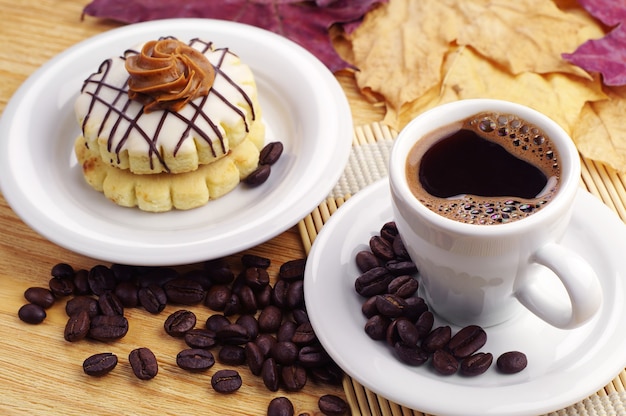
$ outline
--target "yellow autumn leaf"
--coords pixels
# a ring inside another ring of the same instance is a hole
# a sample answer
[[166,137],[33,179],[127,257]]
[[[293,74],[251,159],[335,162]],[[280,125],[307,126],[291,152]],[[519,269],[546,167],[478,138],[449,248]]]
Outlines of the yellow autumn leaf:
[[[441,66],[451,45],[471,46],[484,57],[496,62],[511,73],[534,72],[540,73],[563,72],[589,78],[586,72],[562,59],[560,53],[572,51],[592,33],[602,34],[601,28],[590,18],[585,19],[578,14],[562,11],[551,1],[539,0],[410,0],[390,0],[388,4],[382,6],[367,14],[365,20],[355,32],[347,38],[351,46],[349,57],[358,70],[355,76],[362,91],[369,95],[383,97],[388,107],[397,111],[406,103],[417,99],[442,82]],[[487,73],[483,75],[487,80],[491,74]]]
[[626,125],[623,120],[626,113],[626,87],[612,87],[604,89],[609,99],[600,101],[588,103],[582,110],[572,136],[580,152],[588,158],[602,162],[618,170],[626,171]]
[[602,100],[606,98],[599,80],[589,80],[563,73],[538,74],[533,72],[525,72],[515,75],[487,59],[482,57],[470,47],[459,47],[448,52],[444,67],[443,79],[439,91],[433,90],[413,102],[405,104],[399,112],[392,111],[387,114],[385,122],[399,129],[416,115],[433,106],[461,99],[474,98],[491,98],[508,100],[529,106],[549,116],[562,126],[567,132],[571,134],[578,119],[578,115],[587,101]]

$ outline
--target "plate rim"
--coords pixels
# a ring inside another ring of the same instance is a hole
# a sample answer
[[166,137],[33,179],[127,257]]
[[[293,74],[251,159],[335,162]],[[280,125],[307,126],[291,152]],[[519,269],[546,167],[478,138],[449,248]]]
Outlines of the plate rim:
[[[93,247],[83,244],[82,236],[67,229],[68,235],[76,240],[57,235],[59,228],[64,229],[63,225],[49,223],[40,209],[35,209],[23,190],[12,184],[11,180],[15,175],[9,163],[0,163],[0,189],[9,206],[29,227],[48,240],[60,246],[80,254],[106,261],[156,266],[186,264],[224,256],[253,247],[272,238],[293,226],[308,214],[329,194],[341,175],[349,156],[352,145],[353,123],[349,103],[337,79],[315,56],[294,42],[270,31],[242,23],[221,20],[197,18],[176,18],[133,24],[115,28],[83,40],[56,55],[31,74],[11,97],[0,119],[0,160],[7,154],[13,140],[11,130],[16,119],[24,116],[24,103],[33,94],[33,89],[45,88],[38,84],[47,74],[84,56],[90,49],[122,42],[130,43],[130,38],[170,35],[179,36],[193,29],[198,32],[198,37],[235,36],[239,39],[252,40],[253,45],[270,40],[283,61],[295,66],[295,59],[302,60],[310,69],[313,78],[324,81],[324,85],[315,89],[315,99],[332,99],[324,109],[316,105],[317,111],[313,116],[330,115],[329,126],[314,132],[316,140],[321,132],[328,135],[332,131],[334,149],[329,158],[338,167],[325,166],[324,174],[319,177],[313,190],[302,195],[293,188],[290,193],[297,192],[297,199],[276,210],[279,214],[267,219],[268,225],[257,224],[254,232],[248,230],[245,241],[235,242],[231,239],[230,247],[208,243],[204,242],[183,244],[185,249],[169,254],[166,259],[159,253],[140,253],[142,242],[126,242],[113,253],[105,253],[106,244],[111,244],[107,235],[100,235]],[[164,252],[170,250],[171,246],[164,245],[156,248]],[[95,72],[98,63],[96,58],[92,67]],[[297,163],[303,156],[295,155]],[[302,105],[303,98],[296,102]],[[156,216],[160,214],[148,213]]]
[[[329,321],[321,318],[323,307],[317,308],[311,306],[320,303],[319,282],[315,275],[320,267],[324,247],[327,243],[335,248],[331,251],[342,257],[341,262],[345,261],[345,243],[339,244],[332,237],[335,230],[347,217],[361,206],[368,203],[370,215],[380,217],[381,221],[388,221],[392,216],[382,216],[386,209],[391,213],[390,191],[386,177],[367,186],[350,198],[332,215],[318,234],[310,251],[305,272],[305,300],[312,325],[322,344],[330,355],[345,372],[369,390],[395,403],[430,414],[463,415],[473,414],[487,415],[535,415],[562,409],[588,397],[611,381],[621,371],[618,365],[626,365],[626,338],[622,337],[620,342],[608,344],[605,338],[601,353],[608,347],[615,355],[619,347],[625,351],[621,356],[622,363],[604,367],[601,377],[597,371],[593,372],[595,382],[590,384],[585,388],[578,386],[575,390],[577,394],[544,397],[533,404],[503,409],[504,403],[497,403],[501,407],[494,408],[495,403],[487,401],[486,406],[491,408],[492,412],[487,412],[485,408],[451,408],[451,400],[435,403],[433,398],[424,400],[424,396],[430,397],[427,391],[421,391],[417,384],[411,397],[390,391],[376,381],[365,379],[363,370],[349,368],[345,361],[354,363],[353,359],[343,359],[339,351],[342,347],[332,344],[332,337],[325,328],[329,327]],[[592,204],[593,208],[602,210],[606,215],[601,215],[601,220],[605,226],[622,221],[606,205],[584,189],[579,188],[578,199],[585,204]],[[509,398],[512,393],[518,393],[509,384],[504,383],[489,389],[489,397],[504,395]],[[457,392],[458,385],[449,384],[444,376],[435,379],[423,378],[439,387],[451,386]],[[389,355],[380,360],[368,355],[368,360],[375,368],[380,368],[393,358]],[[617,283],[623,275],[614,266],[611,270],[613,276],[608,278]],[[462,385],[468,394],[475,394],[484,389],[474,386]],[[604,328],[615,327],[615,320],[618,312],[611,310],[612,322],[603,322]],[[376,198],[383,200],[388,195],[389,205],[374,207]],[[527,389],[532,380],[518,383],[520,389]],[[615,341],[617,335],[614,328],[609,340]],[[594,355],[596,362],[599,356],[599,348],[595,348]],[[360,235],[376,228],[376,225],[360,232]],[[334,269],[341,270],[342,264],[333,264]],[[551,372],[542,378],[556,377]],[[624,292],[615,297],[624,300]],[[480,397],[474,401],[480,402],[487,397]],[[626,305],[621,305],[622,312],[626,312]],[[620,247],[626,247],[626,242],[621,242]],[[624,291],[625,287],[622,281],[620,288]],[[343,356],[351,356],[344,350]],[[449,394],[448,398],[460,398]],[[365,224],[360,224],[362,228],[369,227]],[[350,219],[351,224],[355,224],[354,219]],[[325,257],[324,262],[328,263],[329,259]],[[334,327],[338,321],[333,320]],[[367,246],[367,240],[362,245]]]

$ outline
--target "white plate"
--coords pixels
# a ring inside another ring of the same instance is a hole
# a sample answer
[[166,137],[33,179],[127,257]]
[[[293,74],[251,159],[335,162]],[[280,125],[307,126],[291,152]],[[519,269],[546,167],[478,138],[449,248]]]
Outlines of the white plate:
[[[57,56],[33,74],[12,97],[0,122],[0,185],[4,196],[15,212],[33,229],[57,244],[79,253],[106,261],[144,265],[171,265],[195,262],[231,254],[264,242],[294,225],[311,211],[329,194],[342,172],[349,155],[352,138],[352,118],[346,97],[332,73],[310,53],[294,43],[271,32],[238,23],[204,19],[171,19],[131,25],[112,30],[79,43]],[[72,149],[79,130],[73,111],[73,104],[85,78],[97,69],[102,61],[144,41],[170,35],[186,41],[195,37],[214,42],[219,47],[228,47],[252,68],[256,78],[267,131],[266,142],[280,140],[285,148],[282,158],[274,165],[269,181],[254,190],[239,187],[229,194],[194,210],[154,214],[117,206],[89,187],[84,181]]]
[[[308,258],[305,279],[305,298],[310,318],[317,335],[328,352],[344,371],[370,390],[394,402],[429,414],[466,416],[475,415],[488,416],[536,415],[564,408],[594,393],[611,381],[626,366],[626,339],[623,328],[623,320],[626,315],[626,289],[624,280],[626,244],[626,228],[619,218],[597,199],[581,189],[577,197],[573,219],[564,239],[564,244],[576,250],[594,266],[600,278],[604,299],[599,315],[578,329],[567,331],[554,328],[527,312],[499,326],[487,328],[488,340],[482,351],[491,352],[496,359],[504,351],[519,350],[527,354],[529,364],[526,369],[516,375],[504,375],[497,372],[494,365],[484,374],[474,378],[457,375],[446,377],[435,374],[428,363],[421,367],[410,367],[399,362],[384,343],[371,340],[364,332],[365,319],[359,310],[363,300],[355,291],[354,282],[359,273],[354,260],[356,253],[366,248],[370,237],[378,233],[383,224],[393,218],[387,180],[382,180],[359,192],[345,203],[326,223],[317,237]],[[552,285],[546,283],[546,290],[557,290]]]

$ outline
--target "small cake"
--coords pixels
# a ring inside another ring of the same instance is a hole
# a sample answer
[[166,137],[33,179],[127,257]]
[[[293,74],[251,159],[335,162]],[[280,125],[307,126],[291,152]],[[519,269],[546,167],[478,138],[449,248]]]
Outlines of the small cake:
[[258,166],[259,152],[265,142],[265,128],[262,121],[255,80],[250,68],[227,48],[217,48],[211,43],[196,39],[184,43],[172,37],[144,43],[120,56],[104,60],[97,71],[86,79],[75,104],[75,111],[82,133],[75,141],[75,152],[87,183],[118,204],[155,212],[198,207],[231,191]]

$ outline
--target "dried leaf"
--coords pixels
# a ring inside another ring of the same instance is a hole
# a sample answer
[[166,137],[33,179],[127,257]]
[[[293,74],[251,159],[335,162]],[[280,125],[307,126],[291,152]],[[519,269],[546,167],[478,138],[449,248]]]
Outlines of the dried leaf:
[[396,116],[398,120],[398,125],[405,125],[415,115],[437,105],[466,98],[491,98],[508,100],[529,106],[549,116],[570,133],[574,130],[579,114],[586,102],[591,101],[602,100],[606,98],[599,80],[589,80],[563,73],[539,74],[532,72],[525,72],[515,75],[510,73],[505,69],[482,57],[470,47],[453,48],[447,55],[444,65],[444,77],[440,88],[411,103],[406,104]]
[[[572,54],[564,53],[563,58],[591,72],[596,72],[602,74],[605,85],[612,86],[626,85],[626,29],[623,23],[621,23],[601,39],[591,39],[579,46]],[[626,7],[622,4],[623,9],[621,14],[626,14]]]
[[581,153],[587,157],[604,163],[618,170],[626,171],[626,125],[623,121],[623,116],[626,112],[626,86],[605,88],[608,98],[607,100],[588,103],[582,111],[572,137]]
[[132,23],[160,19],[182,17],[194,17],[220,19],[245,23],[272,31],[293,40],[315,55],[333,72],[350,66],[336,52],[332,46],[328,32],[333,24],[350,24],[351,31],[363,16],[378,3],[384,3],[388,0],[227,0],[223,1],[191,0],[180,1],[162,0],[94,0],[84,8],[83,13],[91,16],[116,20],[125,23]]

